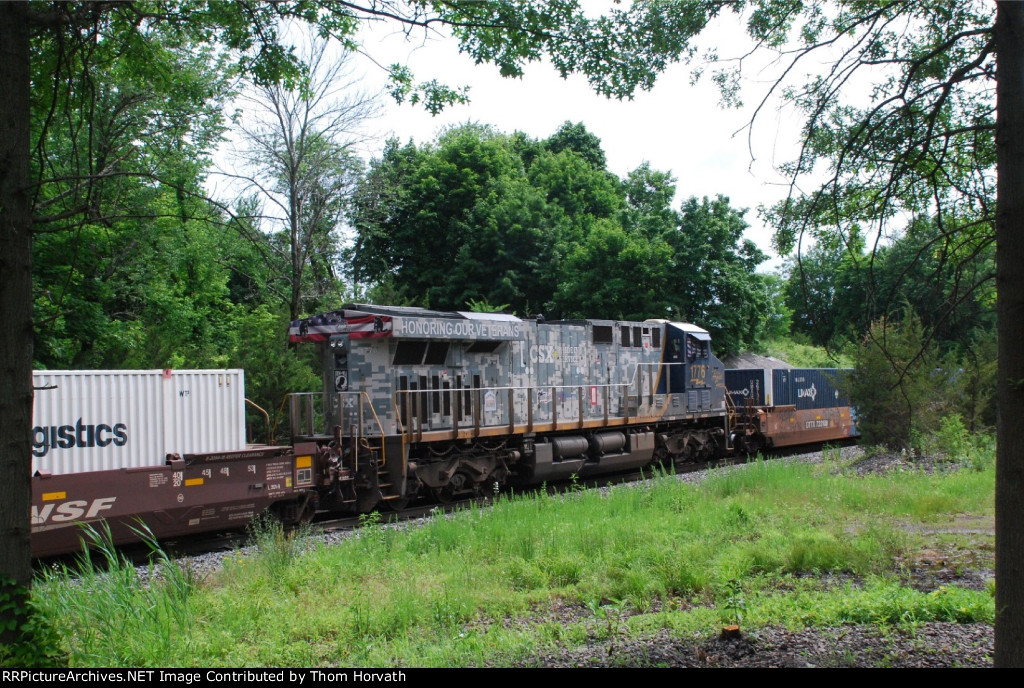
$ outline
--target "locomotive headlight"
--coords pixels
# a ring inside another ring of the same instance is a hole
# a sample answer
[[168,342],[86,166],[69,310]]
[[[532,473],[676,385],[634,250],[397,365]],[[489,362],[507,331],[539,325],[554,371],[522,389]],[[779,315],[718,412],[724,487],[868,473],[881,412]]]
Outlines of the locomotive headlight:
[[329,345],[331,349],[337,351],[344,350],[345,346],[345,338],[338,336],[332,336],[329,341]]

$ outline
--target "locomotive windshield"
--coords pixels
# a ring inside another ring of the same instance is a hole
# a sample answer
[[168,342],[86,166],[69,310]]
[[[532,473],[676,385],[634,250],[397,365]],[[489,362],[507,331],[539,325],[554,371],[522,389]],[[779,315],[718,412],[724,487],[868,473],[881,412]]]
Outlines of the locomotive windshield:
[[710,353],[709,343],[706,341],[702,341],[689,334],[686,338],[687,358],[691,360],[700,359],[705,359],[709,357]]

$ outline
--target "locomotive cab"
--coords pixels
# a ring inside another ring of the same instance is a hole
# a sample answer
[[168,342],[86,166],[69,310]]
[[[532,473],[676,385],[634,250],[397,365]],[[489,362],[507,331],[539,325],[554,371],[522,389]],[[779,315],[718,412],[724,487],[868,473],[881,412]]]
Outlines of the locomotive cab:
[[665,322],[665,372],[658,388],[658,394],[676,394],[685,396],[687,410],[693,412],[720,411],[724,406],[723,365],[711,352],[710,333],[692,324]]

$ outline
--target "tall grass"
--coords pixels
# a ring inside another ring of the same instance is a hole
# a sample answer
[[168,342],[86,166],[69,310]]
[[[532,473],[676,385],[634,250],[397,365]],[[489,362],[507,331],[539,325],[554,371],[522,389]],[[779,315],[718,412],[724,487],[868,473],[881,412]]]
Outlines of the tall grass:
[[[597,634],[610,637],[665,628],[675,633],[713,632],[723,623],[805,625],[841,623],[914,623],[924,620],[992,620],[992,599],[987,593],[949,588],[935,595],[911,590],[900,578],[901,563],[932,543],[908,524],[943,523],[956,513],[991,514],[993,477],[990,469],[933,475],[915,473],[851,479],[837,459],[818,466],[772,462],[718,471],[700,486],[690,486],[667,475],[639,486],[571,493],[557,497],[501,497],[488,509],[472,507],[453,515],[435,514],[421,527],[398,530],[371,515],[345,543],[329,548],[299,547],[269,526],[257,556],[230,558],[221,573],[200,587],[183,573],[182,582],[146,586],[113,562],[108,583],[87,572],[79,584],[48,576],[39,593],[53,597],[48,614],[75,620],[60,626],[74,663],[85,665],[344,665],[467,666],[531,655],[552,642],[574,644]],[[823,591],[818,576],[840,582]],[[575,610],[562,624],[559,609]]]
[[109,530],[87,527],[83,532],[88,546],[72,566],[63,565],[43,570],[33,589],[33,603],[40,614],[46,616],[62,639],[63,647],[72,666],[163,666],[167,657],[187,655],[195,617],[193,596],[199,584],[189,569],[169,559],[149,532],[143,529],[136,532],[149,547],[152,557],[145,576],[112,546]]

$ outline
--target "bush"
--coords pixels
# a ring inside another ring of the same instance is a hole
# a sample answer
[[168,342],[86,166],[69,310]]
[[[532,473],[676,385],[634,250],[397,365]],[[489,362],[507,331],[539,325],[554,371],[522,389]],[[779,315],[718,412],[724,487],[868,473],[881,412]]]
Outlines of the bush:
[[866,442],[885,445],[895,449],[913,449],[912,437],[925,436],[937,427],[939,419],[947,415],[950,405],[946,395],[948,376],[942,366],[934,343],[926,341],[920,320],[912,314],[899,321],[882,319],[873,323],[859,348],[854,353],[854,374],[848,382],[849,393],[858,412],[858,426]]

